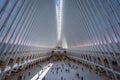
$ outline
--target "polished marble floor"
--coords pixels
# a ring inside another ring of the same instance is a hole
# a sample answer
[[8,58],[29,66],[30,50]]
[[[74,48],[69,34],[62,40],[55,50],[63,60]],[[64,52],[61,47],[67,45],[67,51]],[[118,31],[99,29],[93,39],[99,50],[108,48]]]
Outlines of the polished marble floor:
[[106,79],[99,76],[94,73],[91,72],[86,68],[81,65],[71,62],[68,63],[67,61],[66,63],[62,61],[63,62],[54,62],[52,66],[48,72],[47,73],[45,77],[45,80],[83,80],[81,79],[86,80],[106,80]]

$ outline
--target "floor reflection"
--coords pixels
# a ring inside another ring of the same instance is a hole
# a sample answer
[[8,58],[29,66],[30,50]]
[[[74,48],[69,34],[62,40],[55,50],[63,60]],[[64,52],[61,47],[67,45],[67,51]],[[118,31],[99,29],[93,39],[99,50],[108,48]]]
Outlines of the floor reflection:
[[53,63],[49,63],[48,65],[44,66],[43,67],[41,71],[40,69],[40,73],[39,71],[31,80],[42,80],[50,69],[52,67]]

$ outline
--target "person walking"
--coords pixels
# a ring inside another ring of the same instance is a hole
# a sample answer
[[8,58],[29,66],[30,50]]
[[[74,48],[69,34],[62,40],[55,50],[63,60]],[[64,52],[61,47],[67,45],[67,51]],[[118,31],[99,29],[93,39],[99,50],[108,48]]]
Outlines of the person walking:
[[81,80],[83,80],[83,76],[82,75]]

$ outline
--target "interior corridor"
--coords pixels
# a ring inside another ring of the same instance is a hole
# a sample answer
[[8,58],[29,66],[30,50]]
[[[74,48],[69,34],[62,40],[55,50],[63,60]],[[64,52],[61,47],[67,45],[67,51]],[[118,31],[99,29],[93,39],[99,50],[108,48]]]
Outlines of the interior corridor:
[[120,0],[0,0],[0,80],[120,80]]

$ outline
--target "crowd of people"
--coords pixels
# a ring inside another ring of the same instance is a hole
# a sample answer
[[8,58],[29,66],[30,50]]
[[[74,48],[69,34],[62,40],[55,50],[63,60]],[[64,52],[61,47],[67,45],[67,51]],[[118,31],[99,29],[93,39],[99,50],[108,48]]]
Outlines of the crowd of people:
[[[59,77],[59,74],[64,74],[62,73],[67,74],[70,76],[69,73],[70,73],[72,69],[77,70],[78,68],[78,66],[74,65],[70,62],[65,62],[63,63],[54,65],[51,69],[51,73],[54,75],[58,75]],[[79,74],[79,72],[76,72],[76,74],[74,74],[79,80],[83,80],[83,78],[82,74]],[[67,80],[66,76],[61,76],[61,78],[60,76],[61,80]],[[72,80],[76,80],[74,78],[74,76]],[[83,68],[80,69],[83,71]]]

